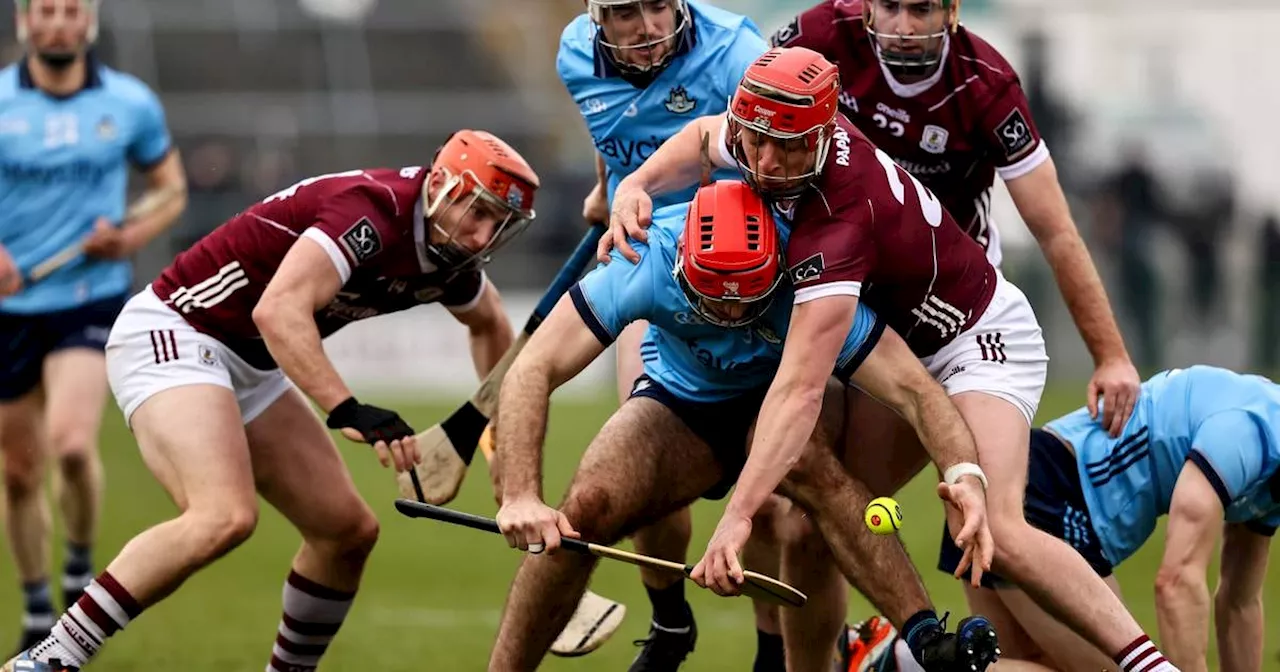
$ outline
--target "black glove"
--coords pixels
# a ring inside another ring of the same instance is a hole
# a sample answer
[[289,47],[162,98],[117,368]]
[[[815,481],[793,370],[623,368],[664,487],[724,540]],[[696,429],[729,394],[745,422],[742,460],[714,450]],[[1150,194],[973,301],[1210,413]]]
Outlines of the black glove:
[[383,441],[389,444],[395,440],[413,437],[416,433],[396,412],[369,405],[359,403],[354,397],[350,397],[335,407],[329,414],[326,424],[330,429],[339,429],[350,428],[359,432],[367,443],[372,444]]

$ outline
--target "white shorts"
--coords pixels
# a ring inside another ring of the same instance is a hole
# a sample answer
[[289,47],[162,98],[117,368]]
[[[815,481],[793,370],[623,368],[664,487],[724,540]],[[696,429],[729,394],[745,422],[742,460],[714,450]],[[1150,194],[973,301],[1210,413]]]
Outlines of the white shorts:
[[990,303],[979,321],[933,355],[920,360],[950,396],[972,391],[983,392],[1003,399],[1018,407],[1030,425],[1035,417],[1046,381],[1048,358],[1041,330],[1031,305],[1021,290],[1007,280],[997,270],[997,285]]
[[106,347],[106,364],[109,383],[114,396],[128,423],[139,406],[150,397],[167,389],[194,384],[211,384],[227,388],[235,394],[245,425],[254,419],[290,389],[291,383],[281,370],[264,371],[251,367],[217,339],[196,330],[175,311],[161,301],[149,286],[128,301],[113,326]]

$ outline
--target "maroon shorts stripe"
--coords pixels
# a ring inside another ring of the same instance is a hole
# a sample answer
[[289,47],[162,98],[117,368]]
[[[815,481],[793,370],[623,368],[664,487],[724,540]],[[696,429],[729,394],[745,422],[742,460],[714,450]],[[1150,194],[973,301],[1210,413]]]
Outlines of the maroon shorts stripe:
[[172,357],[175,361],[179,359],[178,350],[176,344],[176,338],[175,333],[172,329],[168,331],[169,340],[171,347]]
[[151,340],[155,362],[157,364],[161,363],[160,349],[157,341],[156,332],[153,330],[149,332]]

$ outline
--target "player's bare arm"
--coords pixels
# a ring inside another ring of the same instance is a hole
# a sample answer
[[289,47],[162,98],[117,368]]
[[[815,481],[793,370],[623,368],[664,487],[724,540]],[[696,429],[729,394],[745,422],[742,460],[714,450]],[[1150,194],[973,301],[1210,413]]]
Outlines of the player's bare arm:
[[484,379],[510,347],[514,340],[514,334],[509,320],[503,308],[500,293],[490,280],[486,277],[474,306],[466,310],[453,313],[456,319],[468,328],[470,352],[478,377]]
[[542,497],[542,457],[550,398],[553,391],[579,373],[604,351],[604,347],[578,314],[569,297],[564,296],[529,341],[508,372],[501,389],[496,427],[497,443],[502,446],[502,506],[497,516],[499,525],[510,546],[537,553],[558,548],[562,535],[577,536],[563,514],[545,504]]
[[1036,238],[1051,269],[1073,319],[1094,360],[1096,369],[1088,389],[1088,408],[1097,418],[1099,396],[1105,400],[1103,423],[1113,437],[1118,437],[1137,400],[1140,377],[1132,363],[1118,328],[1102,282],[1070,213],[1068,205],[1057,178],[1056,166],[1050,158],[1029,173],[1008,182],[1007,186],[1016,206],[1031,232]]
[[724,114],[697,118],[661,145],[645,162],[619,183],[614,195],[608,234],[602,237],[598,249],[598,258],[602,262],[608,263],[610,251],[615,245],[625,257],[634,263],[639,260],[639,256],[627,241],[628,236],[644,242],[648,239],[643,229],[650,225],[653,206],[651,197],[682,189],[698,182],[702,174],[702,149],[705,136],[709,141],[707,154],[714,168],[726,168],[732,166],[724,160],[717,145],[726,118]]
[[[891,329],[886,329],[876,346],[851,377],[852,382],[885,405],[895,410],[911,424],[941,475],[979,463],[977,448],[967,424],[944,390],[923,367],[902,338]],[[964,557],[955,575],[960,576],[973,565],[972,580],[974,586],[980,585],[982,573],[990,569],[994,551],[994,543],[987,523],[985,485],[975,474],[959,476],[955,484],[939,483],[938,494],[961,514],[964,526],[956,534],[957,545],[964,550]]]
[[1271,538],[1252,530],[1246,524],[1226,524],[1224,529],[1220,565],[1220,575],[1214,603],[1215,624],[1218,641],[1219,669],[1223,672],[1244,672],[1262,669],[1265,621],[1262,592],[1266,577]]
[[583,207],[583,219],[589,226],[598,223],[607,223],[609,218],[609,207],[607,194],[608,188],[608,181],[606,165],[603,157],[598,152],[595,157],[595,165],[597,182],[584,200]]
[[1207,580],[1208,566],[1220,534],[1224,510],[1215,488],[1199,467],[1188,461],[1181,471],[1171,499],[1164,556],[1155,580],[1155,597],[1160,637],[1165,656],[1183,672],[1207,671],[1207,654],[1211,601]]
[[96,222],[94,231],[85,242],[85,252],[91,256],[115,259],[131,256],[171,226],[186,207],[187,199],[187,187],[185,174],[179,153],[176,148],[146,173],[147,190],[127,210],[123,226],[117,227],[104,218]]
[[288,251],[253,311],[252,317],[271,355],[290,379],[329,415],[329,427],[340,429],[349,440],[371,443],[384,467],[394,465],[398,473],[418,460],[413,430],[395,412],[359,404],[324,352],[320,332],[314,316],[315,312],[331,302],[342,286],[341,275],[320,244],[301,236]]
[[793,307],[786,343],[778,371],[767,393],[759,414],[749,455],[733,494],[702,559],[695,568],[691,578],[725,596],[734,594],[744,578],[738,556],[751,533],[751,519],[799,459],[819,419],[827,380],[834,369],[844,340],[852,325],[858,302],[855,296],[831,296],[803,303]]

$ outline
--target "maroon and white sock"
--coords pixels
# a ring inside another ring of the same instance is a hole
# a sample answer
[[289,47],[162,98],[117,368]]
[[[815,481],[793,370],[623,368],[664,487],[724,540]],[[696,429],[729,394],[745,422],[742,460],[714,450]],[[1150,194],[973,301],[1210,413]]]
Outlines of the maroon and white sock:
[[1114,659],[1123,672],[1179,672],[1178,668],[1168,661],[1145,634],[1136,639],[1117,654]]
[[340,628],[351,606],[355,593],[344,592],[325,587],[291,571],[283,590],[283,614],[267,672],[314,672],[328,646]]
[[87,586],[83,594],[72,607],[65,612],[54,626],[49,636],[32,650],[32,657],[45,663],[58,658],[64,666],[82,667],[94,657],[107,639],[124,627],[143,610],[135,599],[108,572],[103,572]]

